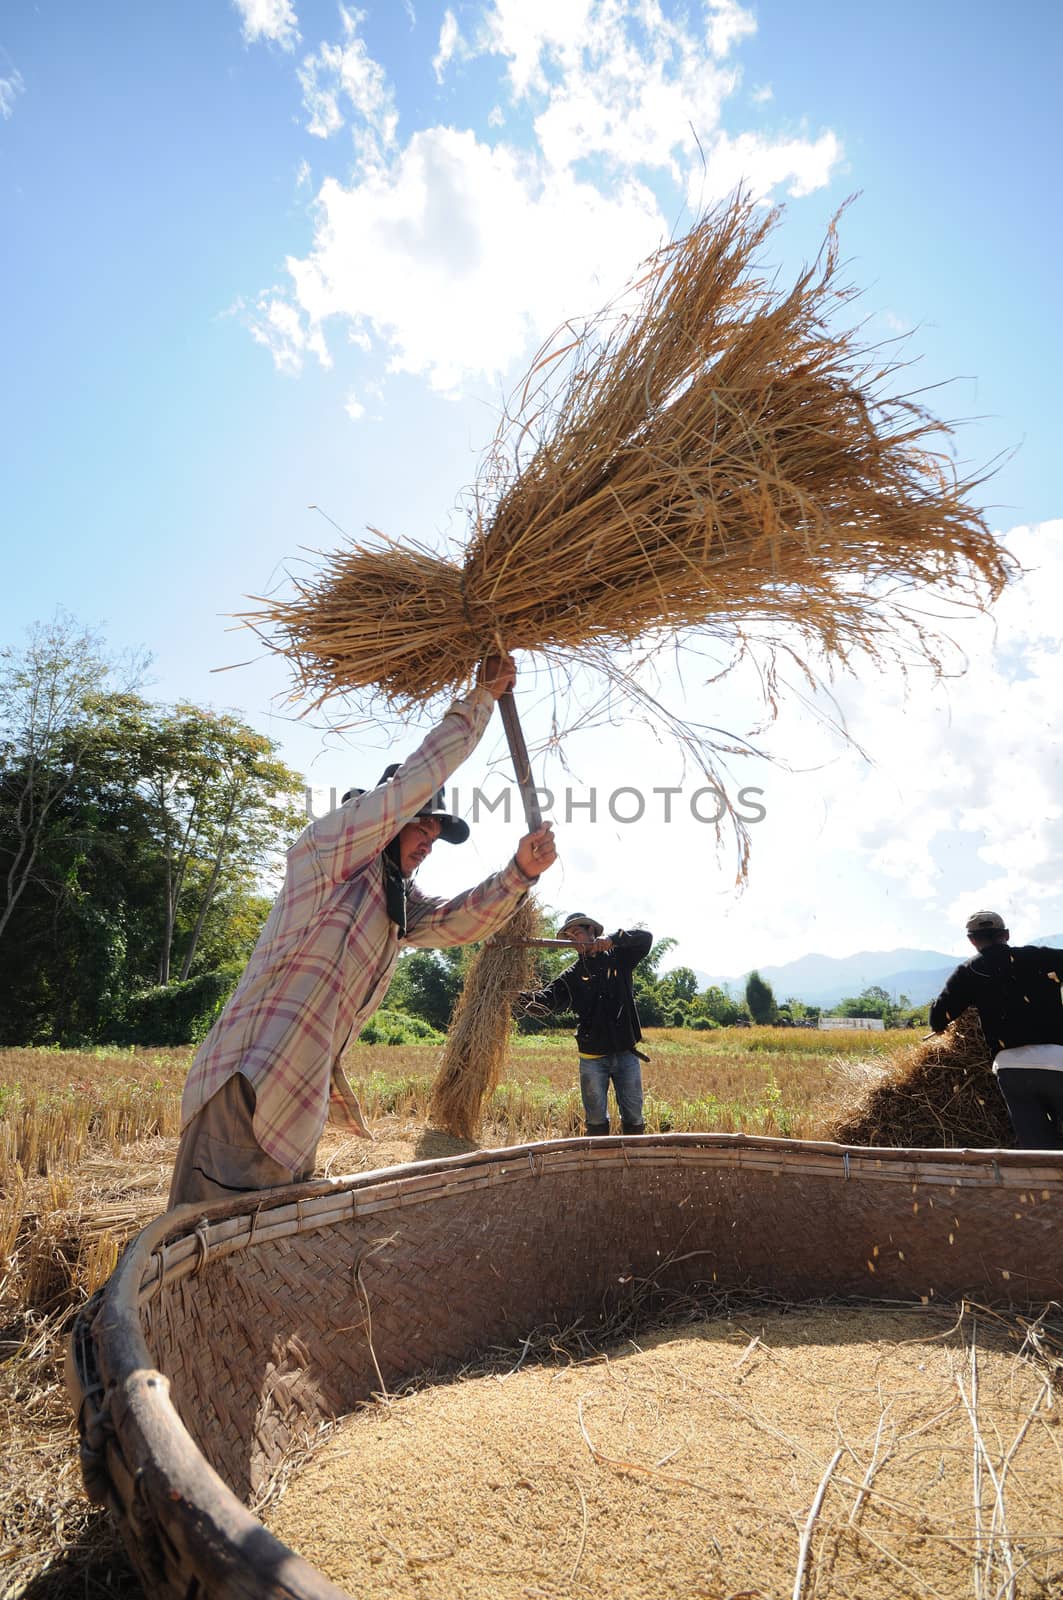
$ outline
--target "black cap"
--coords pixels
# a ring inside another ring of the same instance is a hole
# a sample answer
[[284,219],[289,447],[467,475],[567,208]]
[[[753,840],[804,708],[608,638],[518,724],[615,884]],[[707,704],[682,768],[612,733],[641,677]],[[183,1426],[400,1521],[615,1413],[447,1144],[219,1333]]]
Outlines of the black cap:
[[[420,810],[413,815],[420,817],[433,817],[440,825],[440,838],[449,844],[461,844],[469,838],[470,831],[469,826],[464,820],[446,811],[444,789],[440,788]],[[380,787],[391,781],[401,769],[401,763],[393,763],[386,768],[375,787]],[[343,794],[341,804],[358,797],[369,791],[353,787]]]
[[564,934],[567,929],[575,924],[584,923],[592,929],[595,937],[600,937],[604,931],[603,925],[595,919],[582,912],[578,912],[568,915],[560,926],[559,933]]

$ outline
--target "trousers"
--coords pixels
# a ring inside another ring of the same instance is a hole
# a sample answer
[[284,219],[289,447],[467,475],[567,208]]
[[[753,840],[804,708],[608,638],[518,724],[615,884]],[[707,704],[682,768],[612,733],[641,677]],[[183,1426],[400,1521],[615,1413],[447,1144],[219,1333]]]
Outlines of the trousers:
[[639,1057],[631,1050],[614,1052],[598,1057],[579,1057],[580,1087],[586,1121],[589,1130],[608,1132],[608,1089],[612,1082],[624,1132],[643,1132],[643,1090]]
[[1063,1149],[1063,1071],[1044,1068],[998,1067],[997,1078],[1015,1133],[1017,1147],[1022,1149],[1053,1150]]
[[169,1208],[185,1203],[212,1204],[251,1191],[273,1188],[300,1182],[312,1176],[312,1171],[295,1173],[272,1158],[255,1141],[253,1130],[255,1091],[247,1077],[236,1072],[197,1112],[181,1134],[169,1196]]

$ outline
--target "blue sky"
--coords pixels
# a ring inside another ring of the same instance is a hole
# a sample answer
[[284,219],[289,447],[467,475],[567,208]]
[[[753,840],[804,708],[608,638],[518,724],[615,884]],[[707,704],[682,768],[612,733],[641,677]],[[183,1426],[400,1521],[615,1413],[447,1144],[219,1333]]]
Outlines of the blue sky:
[[[317,786],[372,780],[389,737],[408,747],[411,731],[360,729],[343,748],[285,714],[286,672],[275,660],[216,675],[256,651],[229,618],[283,575],[285,561],[336,540],[314,503],[354,534],[368,525],[429,540],[462,531],[454,509],[530,352],[563,316],[596,309],[657,242],[740,179],[788,208],[771,248],[785,277],[816,252],[831,214],[852,193],[841,240],[871,333],[909,332],[919,383],[953,382],[934,399],[942,415],[966,419],[958,451],[971,464],[1006,457],[984,494],[991,522],[1037,571],[1003,601],[998,626],[963,636],[973,669],[941,691],[865,673],[835,689],[871,766],[792,702],[767,740],[783,766],[745,763],[736,781],[764,787],[767,817],[754,831],[751,883],[740,897],[704,826],[572,822],[552,900],[601,904],[603,921],[636,920],[681,937],[681,958],[711,971],[896,944],[958,949],[963,907],[1000,902],[1020,937],[1063,931],[1063,863],[1055,643],[1063,560],[1059,455],[1060,78],[1063,13],[1050,3],[852,6],[830,3],[640,5],[631,0],[488,0],[449,6],[402,0],[356,8],[282,0],[92,7],[10,0],[0,15],[0,293],[4,319],[0,438],[7,582],[0,597],[0,637],[11,643],[59,605],[154,656],[154,694],[233,706],[282,741],[286,757]],[[630,731],[575,736],[566,752],[579,779],[608,791],[652,769],[662,783],[684,781],[676,756]],[[425,874],[430,887],[455,888],[501,859],[513,835],[497,822]],[[736,729],[761,717],[749,683],[704,695],[690,675],[673,693]]]

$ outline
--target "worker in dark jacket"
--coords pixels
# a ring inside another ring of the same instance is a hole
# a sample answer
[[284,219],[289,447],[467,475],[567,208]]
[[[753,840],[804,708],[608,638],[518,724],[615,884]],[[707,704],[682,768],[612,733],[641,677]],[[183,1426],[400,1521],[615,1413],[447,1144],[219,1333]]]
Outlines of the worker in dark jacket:
[[1007,1105],[1018,1148],[1063,1149],[1063,1002],[1061,998],[1063,951],[1034,946],[1010,948],[1010,935],[1002,915],[984,910],[969,917],[965,929],[978,954],[955,969],[929,1010],[929,1023],[934,1032],[941,1032],[968,1007],[977,1009],[985,1038],[994,1056],[994,1071]]
[[528,1009],[575,1013],[578,1019],[576,1038],[579,1054],[580,1086],[588,1135],[605,1135],[609,1133],[608,1090],[613,1085],[624,1134],[643,1134],[643,1092],[640,1061],[647,1059],[634,1048],[643,1037],[633,994],[632,971],[652,948],[652,934],[646,930],[623,931],[605,937],[602,923],[582,913],[573,913],[561,926],[558,936],[571,940],[579,952],[579,959],[545,988],[519,996]]

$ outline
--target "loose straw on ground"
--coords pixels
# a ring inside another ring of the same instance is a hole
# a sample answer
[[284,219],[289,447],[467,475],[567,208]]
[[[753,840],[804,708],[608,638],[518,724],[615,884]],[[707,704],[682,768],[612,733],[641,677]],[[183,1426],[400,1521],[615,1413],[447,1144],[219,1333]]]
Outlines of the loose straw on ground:
[[852,1106],[825,1134],[843,1144],[923,1148],[1001,1148],[1014,1143],[1006,1106],[991,1069],[991,1058],[975,1011],[965,1012],[944,1034],[917,1043],[897,1053],[860,1103]]
[[[535,950],[521,943],[486,943],[473,958],[449,1030],[442,1063],[433,1085],[429,1107],[429,1121],[437,1127],[460,1138],[476,1139],[481,1131],[484,1104],[500,1080],[512,1027],[512,1002],[517,993],[530,985]],[[543,928],[540,907],[529,897],[523,901],[499,935],[500,940],[520,941],[537,937]]]

